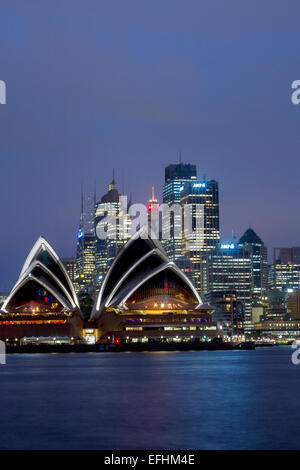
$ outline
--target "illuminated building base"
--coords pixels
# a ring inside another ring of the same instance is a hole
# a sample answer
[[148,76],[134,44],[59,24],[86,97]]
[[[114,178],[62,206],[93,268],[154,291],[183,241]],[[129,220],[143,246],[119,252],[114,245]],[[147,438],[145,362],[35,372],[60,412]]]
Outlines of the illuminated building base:
[[123,341],[130,342],[167,341],[208,341],[223,336],[223,332],[218,323],[212,321],[210,311],[175,311],[140,311],[132,310],[124,312],[125,311],[108,310],[102,314],[98,322],[99,339],[98,342],[103,343],[111,343]]

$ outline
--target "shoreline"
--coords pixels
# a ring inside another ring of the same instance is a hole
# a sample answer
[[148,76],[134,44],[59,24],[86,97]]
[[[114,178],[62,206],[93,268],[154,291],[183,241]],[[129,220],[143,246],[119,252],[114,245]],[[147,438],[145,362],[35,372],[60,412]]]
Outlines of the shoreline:
[[249,342],[237,343],[220,343],[214,342],[192,343],[185,343],[145,344],[126,344],[122,345],[110,344],[103,344],[87,345],[83,344],[75,345],[25,345],[7,346],[6,350],[6,354],[20,354],[63,353],[86,353],[95,352],[99,353],[108,352],[130,352],[173,351],[200,351],[209,350],[213,351],[220,350],[224,351],[241,350],[253,350],[257,347],[254,342],[248,341]]

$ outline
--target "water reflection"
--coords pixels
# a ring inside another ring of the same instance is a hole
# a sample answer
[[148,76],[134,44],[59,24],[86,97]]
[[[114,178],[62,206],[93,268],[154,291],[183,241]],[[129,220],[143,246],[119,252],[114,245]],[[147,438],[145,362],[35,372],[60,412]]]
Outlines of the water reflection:
[[0,368],[0,448],[37,449],[41,448],[54,449],[174,449],[178,448],[203,449],[299,448],[298,437],[298,425],[299,407],[296,392],[300,385],[300,368],[291,364],[291,349],[286,347],[251,351],[212,351],[169,353],[130,353],[22,355],[10,355],[7,359],[7,365]]

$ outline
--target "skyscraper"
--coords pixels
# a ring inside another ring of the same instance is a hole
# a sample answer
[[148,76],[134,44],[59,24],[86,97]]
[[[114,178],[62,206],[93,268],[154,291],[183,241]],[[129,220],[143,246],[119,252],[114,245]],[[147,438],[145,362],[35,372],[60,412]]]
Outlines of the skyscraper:
[[[130,237],[131,220],[127,212],[130,202],[123,207],[122,202],[126,203],[127,199],[122,200],[122,196],[118,191],[116,181],[113,173],[113,179],[106,194],[102,196],[100,202],[95,202],[94,219],[94,228],[96,235],[96,275],[97,281],[100,285],[109,267],[120,249]],[[100,233],[106,233],[105,238],[98,237]]]
[[76,259],[72,257],[68,257],[70,258],[62,258],[61,260],[66,269],[67,272],[72,283],[74,284],[75,279],[76,265]]
[[300,319],[300,289],[296,289],[291,293],[289,294],[288,299],[288,313],[292,319]]
[[[163,187],[163,203],[170,206],[174,204],[180,204],[181,194],[184,183],[197,179],[197,174],[196,165],[181,163],[176,164],[172,164],[165,168],[165,183]],[[170,238],[162,241],[163,246],[170,260],[174,261],[178,258],[182,256],[182,241],[174,236],[177,228],[182,226],[182,216],[171,212],[170,217],[164,217],[162,222],[166,230],[170,229]]]
[[[218,183],[214,180],[208,181],[195,179],[195,180],[182,183],[180,200],[181,206],[189,205],[192,209],[192,227],[194,239],[191,244],[185,235],[182,240],[182,254],[187,257],[192,261],[193,271],[193,281],[195,286],[199,291],[201,288],[201,268],[202,258],[205,253],[211,251],[218,245],[220,237],[219,222],[219,198]],[[197,228],[197,219],[200,215],[196,209],[197,204],[203,207],[202,217],[203,219],[201,228]]]
[[274,264],[280,264],[284,265],[293,264],[300,264],[300,247],[294,247],[290,248],[274,248]]
[[285,292],[287,294],[291,293],[295,289],[300,289],[300,264],[282,264],[278,263],[274,264],[270,267],[269,280],[269,284],[271,289],[278,289]]
[[202,294],[206,302],[213,303],[214,299],[222,293],[226,293],[230,292],[235,293],[237,301],[243,304],[245,320],[245,331],[251,331],[252,327],[252,262],[250,254],[244,247],[238,247],[233,243],[221,244],[211,251],[206,253],[203,257],[201,268]]
[[209,297],[211,304],[215,309],[214,313],[212,315],[212,319],[217,322],[221,322],[223,324],[223,328],[224,334],[232,336],[236,336],[243,335],[244,331],[244,307],[242,302],[238,301],[236,292],[233,290],[228,291],[219,291],[211,292]]
[[277,289],[283,292],[287,295],[291,294],[293,290],[300,289],[300,247],[294,247],[290,248],[274,248],[274,257],[273,264],[269,270],[269,285],[270,289]]
[[88,287],[92,287],[94,282],[95,266],[95,235],[93,221],[93,212],[94,198],[88,196],[85,199],[82,188],[81,193],[81,210],[79,230],[77,236],[77,247],[75,271],[75,277],[74,284],[77,292]]
[[238,243],[239,247],[244,247],[249,253],[252,264],[252,293],[254,302],[262,304],[267,295],[268,283],[268,269],[267,248],[259,236],[255,232],[252,228],[248,228],[244,234],[240,239]]
[[75,282],[76,290],[79,291],[83,288],[94,288],[95,262],[95,237],[93,233],[89,233],[79,232],[78,235],[77,247],[76,266],[76,273]]

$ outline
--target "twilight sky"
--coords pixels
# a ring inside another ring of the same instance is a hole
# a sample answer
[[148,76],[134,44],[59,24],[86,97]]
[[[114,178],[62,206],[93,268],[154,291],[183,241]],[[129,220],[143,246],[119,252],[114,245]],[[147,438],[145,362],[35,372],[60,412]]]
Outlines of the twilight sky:
[[197,164],[198,175],[219,180],[221,233],[223,239],[230,237],[232,228],[239,237],[250,224],[262,238],[268,247],[300,245],[299,199],[300,139],[300,106],[291,104],[291,82],[300,78],[300,5],[298,0],[99,0],[0,0],[0,78],[7,84],[7,105],[0,105],[0,140],[2,223],[0,254],[0,290],[9,290],[17,278],[28,251],[41,233],[45,236],[62,257],[75,254],[80,205],[80,187],[82,180],[86,191],[92,192],[95,179],[99,197],[106,191],[115,166],[118,186],[132,192],[135,203],[149,200],[153,183],[160,198],[166,164],[177,162],[180,147],[183,161]]

